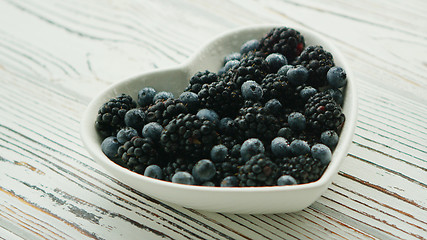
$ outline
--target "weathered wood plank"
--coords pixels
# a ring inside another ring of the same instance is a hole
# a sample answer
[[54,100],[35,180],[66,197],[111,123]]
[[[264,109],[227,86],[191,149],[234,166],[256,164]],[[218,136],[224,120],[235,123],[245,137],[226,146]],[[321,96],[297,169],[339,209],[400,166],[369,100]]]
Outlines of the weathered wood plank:
[[[118,238],[223,239],[299,239],[303,238],[320,239],[423,239],[427,234],[427,199],[421,195],[426,189],[426,135],[425,56],[427,52],[425,5],[424,1],[365,1],[356,3],[330,0],[321,3],[314,1],[247,1],[243,2],[161,1],[156,2],[140,1],[31,1],[0,1],[0,84],[0,109],[1,113],[0,128],[0,236],[30,239],[101,239]],[[359,89],[359,120],[352,146],[341,171],[331,187],[313,206],[298,213],[269,215],[237,215],[200,212],[161,202],[133,190],[111,177],[90,158],[80,142],[79,121],[85,106],[94,94],[111,83],[139,72],[181,63],[199,47],[214,36],[234,27],[271,22],[306,26],[328,37],[338,45],[349,59],[354,71]]]

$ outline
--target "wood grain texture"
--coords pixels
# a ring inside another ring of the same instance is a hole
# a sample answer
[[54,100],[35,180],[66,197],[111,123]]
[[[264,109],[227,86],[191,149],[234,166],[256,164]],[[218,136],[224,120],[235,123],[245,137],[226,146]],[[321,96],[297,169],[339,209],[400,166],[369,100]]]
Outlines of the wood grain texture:
[[[71,1],[22,1],[2,0],[0,4],[0,204],[0,239],[427,239],[427,99],[426,94],[427,56],[427,3],[423,1],[341,1],[337,0],[269,1],[167,1],[126,0],[122,1],[81,0]],[[79,133],[80,117],[93,95],[112,83],[141,72],[178,64],[184,61],[215,35],[234,28],[258,23],[279,23],[285,25],[304,26],[328,38],[340,48],[348,59],[355,75],[359,101],[359,113],[356,131],[348,154],[340,172],[330,187],[315,204],[300,212],[288,214],[254,215],[237,215],[196,211],[159,201],[134,190],[111,177],[92,160],[82,145]]]

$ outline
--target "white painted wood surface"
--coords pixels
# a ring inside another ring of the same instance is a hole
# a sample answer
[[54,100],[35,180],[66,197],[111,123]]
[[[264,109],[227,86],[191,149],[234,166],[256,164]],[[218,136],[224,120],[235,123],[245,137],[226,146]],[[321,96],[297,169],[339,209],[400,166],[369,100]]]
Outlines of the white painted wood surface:
[[[280,1],[208,1],[78,0],[70,1],[48,0],[1,0],[0,6],[0,239],[318,239],[427,239],[427,22],[427,2],[420,0],[399,1],[395,0],[355,1],[326,0]],[[112,83],[141,72],[177,64],[185,60],[209,39],[227,30],[256,23],[280,23],[284,25],[305,26],[331,39],[344,53],[352,65],[359,90],[359,118],[352,146],[339,174],[329,189],[315,204],[300,212],[289,214],[257,215],[240,215],[200,212],[157,201],[122,184],[110,176],[91,159],[82,145],[79,134],[79,122],[86,105],[94,94]]]

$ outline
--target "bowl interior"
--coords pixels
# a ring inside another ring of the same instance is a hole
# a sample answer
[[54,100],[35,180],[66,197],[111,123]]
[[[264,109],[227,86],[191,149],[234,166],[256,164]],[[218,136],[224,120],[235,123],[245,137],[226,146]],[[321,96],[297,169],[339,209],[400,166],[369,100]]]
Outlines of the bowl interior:
[[[94,124],[99,106],[111,98],[124,93],[129,94],[136,100],[138,91],[144,87],[153,87],[159,91],[172,91],[176,98],[186,87],[190,78],[197,72],[207,70],[217,72],[222,66],[224,57],[228,54],[239,50],[241,45],[246,41],[254,38],[259,39],[276,25],[262,25],[234,30],[223,34],[209,42],[193,55],[189,60],[178,66],[166,69],[161,69],[140,74],[112,85],[97,95],[88,106],[81,123],[81,132],[82,140],[87,149],[97,162],[107,170],[114,177],[137,190],[159,199],[191,208],[212,211],[240,213],[269,213],[298,211],[313,203],[327,188],[338,171],[341,164],[347,153],[348,148],[351,142],[356,120],[356,97],[351,70],[340,52],[330,42],[318,35],[308,30],[301,28],[296,28],[304,37],[307,45],[322,45],[324,49],[332,53],[334,57],[335,64],[347,70],[348,83],[345,90],[343,111],[346,116],[346,120],[340,136],[340,140],[333,154],[332,160],[322,177],[318,181],[306,184],[289,186],[259,187],[255,188],[245,187],[226,188],[185,185],[177,184],[151,178],[135,173],[117,165],[105,156],[100,147],[101,139],[95,129]],[[283,201],[293,204],[284,205]]]

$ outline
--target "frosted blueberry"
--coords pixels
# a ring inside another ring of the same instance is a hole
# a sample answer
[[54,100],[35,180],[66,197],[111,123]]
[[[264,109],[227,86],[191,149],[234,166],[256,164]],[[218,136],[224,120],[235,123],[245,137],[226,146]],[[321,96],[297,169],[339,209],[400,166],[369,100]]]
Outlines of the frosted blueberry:
[[243,142],[242,146],[241,144],[240,152],[241,156],[244,161],[248,161],[251,157],[256,155],[260,153],[264,153],[265,151],[264,145],[263,144],[259,139],[255,138],[251,138]]
[[334,88],[338,88],[343,87],[346,85],[347,81],[347,77],[346,73],[343,68],[335,66],[331,68],[328,71],[326,76],[329,84]]
[[283,66],[288,64],[286,57],[281,54],[277,53],[272,53],[268,55],[265,60],[270,68],[270,71],[273,73],[277,73],[278,70]]
[[224,70],[225,72],[232,68],[240,63],[240,61],[238,60],[231,60],[227,62],[226,63],[224,66]]
[[327,145],[330,149],[334,149],[336,146],[338,142],[339,138],[338,134],[334,131],[332,130],[328,130],[321,133],[320,140],[323,144]]
[[310,148],[309,144],[305,141],[298,139],[294,140],[293,140],[290,145],[290,149],[294,156],[304,155],[310,153]]
[[221,144],[220,145],[216,145],[211,149],[210,156],[212,161],[215,162],[223,162],[225,159],[228,153],[228,151],[227,147]]
[[331,160],[332,154],[328,146],[327,146],[323,144],[316,144],[312,146],[311,151],[312,157],[319,160],[323,163],[321,164],[328,165]]
[[221,181],[220,186],[223,187],[237,187],[238,185],[238,180],[236,176],[228,176],[226,177]]
[[241,58],[241,54],[238,52],[234,52],[232,53],[231,53],[226,56],[225,55],[224,62],[225,63],[226,63],[232,60],[238,60],[238,62]]
[[240,52],[242,55],[254,50],[258,49],[258,48],[260,44],[259,40],[255,39],[252,39],[242,44],[240,51]]
[[280,186],[289,185],[293,185],[297,184],[297,181],[292,176],[288,175],[284,175],[280,177],[279,177],[277,181],[277,185]]
[[118,140],[117,137],[111,136],[104,139],[101,144],[101,149],[104,154],[110,159],[113,159],[117,157],[117,155],[118,149],[121,145]]
[[307,81],[309,74],[308,70],[304,67],[303,66],[299,66],[295,68],[293,68],[288,70],[287,74],[288,80],[290,84],[295,86],[299,86],[303,84]]
[[292,65],[285,65],[281,67],[277,72],[277,74],[287,76],[287,74],[290,69],[294,68],[294,66]]
[[150,138],[152,141],[156,142],[160,140],[160,137],[163,130],[163,128],[159,123],[155,122],[150,122],[143,127],[142,132],[142,136],[146,138]]
[[241,87],[241,90],[243,98],[249,100],[259,100],[261,99],[263,95],[263,91],[261,86],[256,82],[252,80],[247,80],[249,81],[244,82]]
[[307,86],[303,88],[300,92],[300,96],[303,100],[307,100],[312,96],[317,93],[317,90],[311,86]]
[[301,113],[297,112],[292,112],[288,117],[288,123],[290,128],[295,131],[301,131],[305,129],[306,127],[306,120],[305,116]]
[[179,97],[179,101],[180,99],[182,103],[185,104],[190,111],[196,111],[196,110],[199,106],[199,101],[197,93],[186,91],[182,93],[181,93]]
[[161,100],[166,100],[172,98],[174,98],[174,95],[170,92],[165,91],[161,91],[161,92],[156,93],[153,98],[153,100],[154,104],[157,100],[163,99]]
[[196,116],[201,120],[208,120],[214,123],[215,125],[219,123],[219,117],[217,113],[213,110],[209,109],[201,109],[197,112]]
[[266,103],[264,107],[268,111],[272,114],[277,116],[278,114],[279,116],[282,111],[283,107],[280,101],[276,99],[271,99]]
[[157,92],[154,88],[150,87],[145,87],[138,92],[138,96],[137,100],[138,104],[142,107],[149,105],[153,103],[153,99]]
[[149,165],[145,170],[143,175],[149,177],[158,179],[162,179],[163,177],[163,173],[161,168],[157,165]]
[[126,128],[122,128],[117,134],[117,138],[119,142],[119,143],[123,144],[127,141],[131,140],[133,137],[138,136],[138,134],[137,130],[131,127],[124,127]]
[[215,166],[213,162],[207,159],[201,159],[203,160],[199,160],[194,166],[192,170],[192,174],[193,176],[197,181],[198,182],[203,182],[211,180],[215,175],[216,174],[216,170]]
[[145,123],[146,117],[145,113],[142,109],[136,108],[127,111],[124,118],[125,124],[127,127],[131,127],[135,129],[140,131],[144,125]]
[[172,180],[173,183],[177,183],[190,185],[194,185],[195,183],[194,177],[189,173],[184,171],[178,171],[173,175],[171,180]]
[[291,152],[290,148],[289,143],[285,138],[281,137],[277,137],[273,139],[271,143],[271,150],[274,156],[278,157],[280,158],[289,156]]

